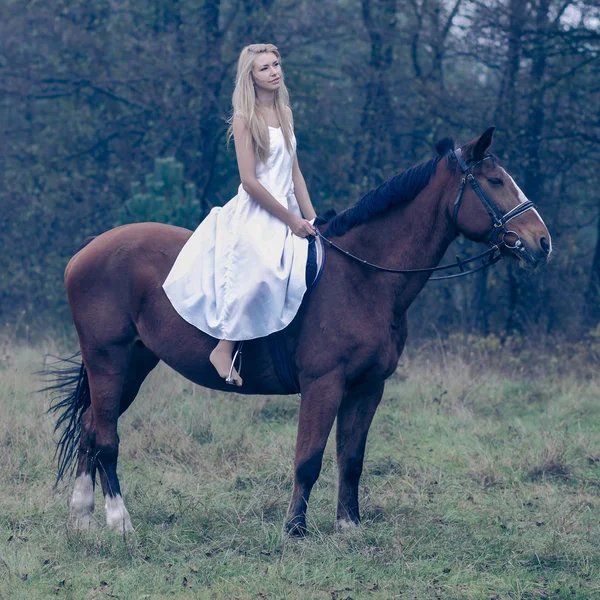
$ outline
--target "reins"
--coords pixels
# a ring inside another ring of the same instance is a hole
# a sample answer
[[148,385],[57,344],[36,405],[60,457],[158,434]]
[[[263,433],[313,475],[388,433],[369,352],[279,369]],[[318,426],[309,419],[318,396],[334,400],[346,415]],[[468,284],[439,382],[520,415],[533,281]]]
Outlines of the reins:
[[[428,273],[458,268],[461,272],[444,276],[430,278],[431,281],[452,279],[469,275],[481,271],[498,262],[502,257],[499,250],[507,245],[504,241],[483,252],[469,258],[462,260],[457,255],[455,263],[435,267],[415,269],[396,269],[385,267],[371,263],[354,255],[340,247],[330,240],[322,235],[317,228],[317,235],[327,244],[347,257],[367,267],[380,271],[395,274],[405,274]],[[464,266],[480,259],[482,260],[482,264],[471,269],[465,270]]]
[[[511,220],[535,207],[534,203],[528,200],[518,205],[506,213],[502,213],[477,182],[471,172],[472,168],[492,156],[486,156],[481,160],[469,166],[465,162],[459,149],[455,149],[453,153],[455,157],[463,175],[457,198],[454,203],[453,222],[456,229],[458,214],[467,182],[469,182],[474,191],[490,216],[493,223],[493,228],[487,241],[493,247],[483,252],[463,260],[457,256],[455,263],[435,267],[412,269],[394,269],[374,264],[358,257],[340,247],[324,236],[316,229],[317,235],[327,244],[347,257],[363,265],[378,271],[396,274],[405,274],[430,273],[458,268],[460,272],[448,275],[430,278],[431,281],[448,280],[470,275],[477,272],[482,271],[501,260],[502,256],[500,250],[506,248],[522,253],[527,251],[517,233],[506,229],[505,225]],[[517,237],[515,242],[512,246],[505,241],[506,234],[512,234]],[[464,266],[481,259],[481,264],[476,267],[466,270]],[[502,238],[494,243],[492,238],[501,234]]]

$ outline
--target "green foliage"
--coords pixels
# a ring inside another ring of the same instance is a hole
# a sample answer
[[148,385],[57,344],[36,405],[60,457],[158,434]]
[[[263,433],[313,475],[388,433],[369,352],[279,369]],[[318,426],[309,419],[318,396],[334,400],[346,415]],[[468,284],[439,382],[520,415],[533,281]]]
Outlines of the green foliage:
[[183,174],[185,165],[170,157],[162,159],[155,159],[154,171],[146,176],[143,185],[138,182],[132,184],[132,196],[118,209],[118,219],[114,226],[137,222],[160,222],[189,228],[200,222],[205,216],[202,212],[200,203],[196,195],[196,186],[192,183],[184,183]]
[[[57,323],[71,324],[62,283],[64,267],[86,237],[99,234],[119,223],[151,219],[194,227],[211,207],[228,201],[240,181],[235,160],[224,141],[239,48],[260,38],[280,45],[294,116],[300,164],[317,211],[345,209],[380,182],[431,156],[434,142],[448,134],[463,144],[494,123],[498,127],[494,150],[549,224],[557,252],[551,265],[533,281],[503,262],[484,280],[427,286],[412,309],[417,324],[412,335],[433,335],[460,330],[480,334],[577,332],[595,327],[600,318],[600,246],[597,242],[600,130],[597,117],[599,4],[590,0],[522,2],[503,0],[453,2],[268,0],[244,3],[243,11],[234,1],[165,0],[155,4],[144,0],[5,0],[0,3],[0,127],[3,136],[0,154],[0,238],[4,262],[0,274],[0,325],[31,339]],[[161,172],[144,181],[159,156],[174,155],[184,165],[186,180],[199,191],[176,190]],[[458,251],[470,252],[469,244],[458,240]]]

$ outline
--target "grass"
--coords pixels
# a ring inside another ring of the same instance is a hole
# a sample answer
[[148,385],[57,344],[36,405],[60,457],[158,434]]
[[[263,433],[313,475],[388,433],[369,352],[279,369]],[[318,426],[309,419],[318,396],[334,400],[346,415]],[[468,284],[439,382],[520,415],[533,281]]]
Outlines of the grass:
[[390,380],[370,434],[361,491],[364,526],[339,535],[333,531],[336,478],[334,447],[328,447],[320,480],[314,490],[309,509],[310,536],[300,541],[281,538],[281,527],[292,487],[292,464],[299,403],[298,397],[246,398],[203,390],[161,366],[146,382],[138,399],[120,422],[121,449],[120,462],[121,486],[136,532],[125,537],[105,530],[101,495],[96,492],[98,531],[79,533],[67,529],[69,485],[54,491],[53,423],[45,414],[49,398],[31,393],[40,383],[30,374],[41,366],[43,352],[38,349],[13,349],[0,368],[0,599],[69,598],[87,600],[161,598],[416,599],[600,599],[600,381],[592,377],[582,383],[567,374],[528,375],[523,366],[495,371],[468,353],[405,358],[396,376]]

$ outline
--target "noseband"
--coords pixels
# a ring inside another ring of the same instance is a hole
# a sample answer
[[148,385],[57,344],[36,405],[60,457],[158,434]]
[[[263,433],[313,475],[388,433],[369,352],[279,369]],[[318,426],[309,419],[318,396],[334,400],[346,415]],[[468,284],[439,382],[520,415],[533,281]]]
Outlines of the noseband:
[[[535,204],[528,200],[518,205],[506,213],[502,213],[481,187],[471,172],[473,168],[487,159],[492,159],[491,155],[487,155],[481,160],[469,166],[463,159],[461,149],[457,148],[453,152],[463,176],[457,197],[454,203],[453,220],[454,227],[458,232],[457,219],[466,185],[468,181],[480,200],[493,222],[493,229],[487,241],[494,246],[504,245],[507,249],[515,250],[522,253],[526,251],[519,235],[515,232],[506,228],[508,222],[526,212],[535,208]],[[512,246],[506,240],[507,233],[513,235],[517,238]]]

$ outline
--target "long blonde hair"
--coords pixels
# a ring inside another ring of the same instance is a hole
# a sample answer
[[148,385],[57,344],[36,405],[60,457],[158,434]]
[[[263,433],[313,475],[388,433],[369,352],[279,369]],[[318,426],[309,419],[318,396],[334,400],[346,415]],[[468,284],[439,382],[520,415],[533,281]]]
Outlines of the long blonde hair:
[[[277,59],[281,60],[280,54],[276,46],[272,44],[253,44],[243,48],[239,57],[234,90],[232,99],[233,109],[232,115],[229,121],[228,142],[233,135],[233,121],[235,117],[243,118],[249,129],[256,150],[261,161],[266,162],[269,156],[270,142],[268,125],[262,114],[257,109],[257,100],[252,72],[254,61],[257,55],[270,52],[276,55]],[[281,84],[274,94],[274,106],[281,128],[288,151],[293,153],[292,138],[293,127],[289,105],[289,93],[285,85],[282,71]]]

